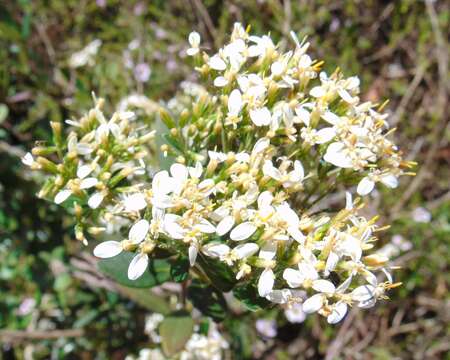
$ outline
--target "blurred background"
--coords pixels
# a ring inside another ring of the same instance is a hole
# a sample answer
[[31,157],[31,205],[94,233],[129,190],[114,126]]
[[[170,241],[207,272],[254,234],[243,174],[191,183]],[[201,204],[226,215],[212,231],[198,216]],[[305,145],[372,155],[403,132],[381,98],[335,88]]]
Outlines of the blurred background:
[[49,121],[60,121],[83,114],[92,104],[91,91],[106,99],[110,110],[126,102],[136,102],[151,116],[151,101],[168,102],[184,81],[196,79],[185,55],[188,34],[194,29],[201,34],[203,46],[213,52],[226,41],[235,21],[242,22],[258,34],[269,33],[284,46],[292,46],[288,32],[295,31],[300,39],[308,35],[312,57],[325,60],[325,69],[330,72],[338,65],[346,76],[360,75],[364,99],[380,103],[389,98],[390,123],[397,128],[395,139],[407,158],[418,162],[417,177],[403,177],[397,191],[375,193],[369,200],[368,212],[381,214],[380,223],[393,225],[381,234],[381,251],[389,255],[401,269],[396,272],[396,281],[402,281],[404,286],[391,292],[392,299],[366,311],[352,311],[341,324],[331,327],[319,316],[311,316],[305,323],[296,325],[280,323],[276,336],[266,340],[265,352],[257,353],[251,350],[252,340],[259,337],[254,328],[239,332],[241,348],[233,358],[294,359],[450,359],[450,299],[449,295],[450,229],[450,129],[448,116],[449,70],[449,3],[445,1],[398,0],[394,1],[370,0],[268,0],[248,1],[226,0],[2,0],[0,4],[0,359],[121,359],[141,348],[148,339],[144,332],[145,313],[158,310],[159,303],[142,301],[97,275],[90,257],[73,238],[71,219],[55,206],[35,197],[41,179],[23,167],[19,159],[38,140],[51,140]]

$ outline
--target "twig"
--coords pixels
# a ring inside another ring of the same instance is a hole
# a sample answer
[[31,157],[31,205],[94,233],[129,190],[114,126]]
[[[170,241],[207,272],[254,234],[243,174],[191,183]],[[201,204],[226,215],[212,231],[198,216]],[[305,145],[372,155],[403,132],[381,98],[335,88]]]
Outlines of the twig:
[[0,330],[0,338],[3,341],[18,341],[20,342],[32,340],[37,340],[58,339],[64,337],[82,337],[85,333],[83,329],[62,329],[60,330],[32,330],[34,331],[27,330],[23,331],[17,330]]

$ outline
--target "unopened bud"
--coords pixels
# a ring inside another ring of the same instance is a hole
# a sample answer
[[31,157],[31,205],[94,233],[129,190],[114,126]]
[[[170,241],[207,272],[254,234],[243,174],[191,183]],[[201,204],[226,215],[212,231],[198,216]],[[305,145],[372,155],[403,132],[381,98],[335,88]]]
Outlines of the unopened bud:
[[366,256],[362,259],[365,264],[369,266],[373,266],[376,267],[385,265],[389,260],[386,256],[378,254],[372,254],[367,256]]

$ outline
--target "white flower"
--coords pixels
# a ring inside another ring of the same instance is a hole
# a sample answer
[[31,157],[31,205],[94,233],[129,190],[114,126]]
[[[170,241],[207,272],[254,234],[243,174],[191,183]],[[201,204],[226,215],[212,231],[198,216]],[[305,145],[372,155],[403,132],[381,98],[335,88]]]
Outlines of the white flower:
[[268,176],[278,181],[282,182],[283,187],[288,188],[296,185],[301,183],[304,178],[304,170],[302,165],[299,160],[295,160],[293,164],[295,168],[288,173],[287,168],[291,163],[290,161],[284,161],[280,169],[275,168],[271,160],[266,160],[263,167],[263,171],[264,175]]
[[291,305],[286,309],[285,309],[284,313],[287,320],[292,323],[300,323],[304,322],[307,316],[307,314],[303,311],[303,307],[301,303],[295,303]]
[[69,67],[76,68],[81,67],[87,65],[91,66],[94,65],[94,58],[98,51],[102,43],[98,38],[90,43],[84,48],[78,52],[72,54],[69,60]]
[[422,207],[418,207],[412,211],[412,217],[415,222],[424,223],[429,223],[431,220],[431,213],[426,209]]
[[255,327],[258,332],[262,335],[267,338],[272,338],[276,337],[277,333],[277,329],[276,322],[275,320],[263,319],[258,319],[255,323]]
[[200,34],[197,32],[194,31],[189,34],[188,41],[191,47],[187,50],[187,54],[188,56],[192,56],[196,55],[199,51],[199,48],[201,40]]
[[34,159],[31,153],[29,152],[27,152],[21,159],[22,163],[30,167],[34,164]]

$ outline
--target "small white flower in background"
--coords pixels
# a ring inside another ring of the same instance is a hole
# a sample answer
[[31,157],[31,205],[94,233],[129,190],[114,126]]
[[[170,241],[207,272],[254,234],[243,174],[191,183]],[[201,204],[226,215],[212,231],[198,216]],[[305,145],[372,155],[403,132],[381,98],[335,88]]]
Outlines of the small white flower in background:
[[28,152],[21,158],[21,162],[25,165],[26,165],[30,167],[35,163],[33,156],[30,152]]
[[164,319],[164,315],[157,313],[152,313],[146,317],[145,323],[145,327],[144,331],[150,338],[154,343],[159,343],[161,342],[161,338],[158,333],[158,328],[160,324]]
[[412,212],[412,217],[415,222],[422,223],[429,223],[431,220],[431,214],[426,208],[422,207],[416,207]]
[[82,67],[86,65],[93,66],[95,63],[95,56],[98,52],[99,49],[102,44],[102,40],[96,39],[90,43],[84,48],[78,52],[72,54],[69,60],[69,67],[75,68]]
[[21,303],[18,308],[17,310],[17,314],[20,316],[25,316],[31,313],[35,308],[36,304],[36,300],[33,298],[25,298]]
[[134,69],[134,73],[135,79],[139,82],[143,83],[147,82],[150,78],[151,74],[151,70],[150,66],[146,63],[140,63],[136,65]]
[[263,319],[257,319],[255,323],[256,330],[262,335],[267,338],[273,338],[277,336],[277,325],[275,320]]
[[201,40],[200,34],[197,32],[194,31],[189,34],[188,40],[191,47],[187,50],[187,55],[192,56],[193,56],[199,53],[199,48]]
[[307,314],[303,311],[303,307],[301,303],[293,303],[293,304],[287,307],[284,312],[286,318],[289,322],[294,323],[300,323],[304,322],[307,316]]

